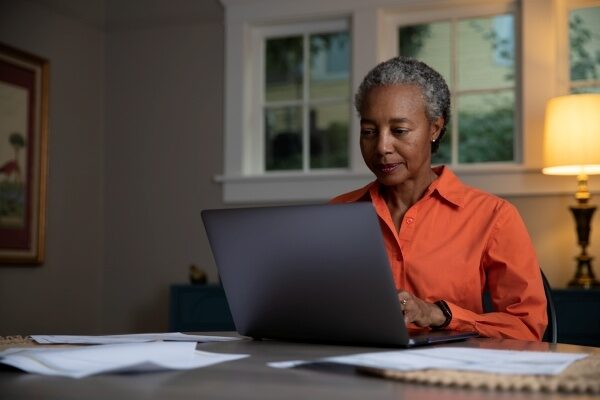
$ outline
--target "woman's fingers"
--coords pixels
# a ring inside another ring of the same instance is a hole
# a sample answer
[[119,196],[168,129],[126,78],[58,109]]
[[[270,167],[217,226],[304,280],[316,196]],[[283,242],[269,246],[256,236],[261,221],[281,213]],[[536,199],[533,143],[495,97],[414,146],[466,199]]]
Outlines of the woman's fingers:
[[434,316],[434,308],[438,308],[434,304],[426,302],[406,291],[400,290],[398,293],[398,297],[401,309],[404,315],[405,323],[413,323],[420,327],[425,327],[430,326]]
[[411,294],[403,290],[399,290],[401,291],[398,291],[398,297],[400,304],[401,310],[404,312],[408,303],[412,296]]

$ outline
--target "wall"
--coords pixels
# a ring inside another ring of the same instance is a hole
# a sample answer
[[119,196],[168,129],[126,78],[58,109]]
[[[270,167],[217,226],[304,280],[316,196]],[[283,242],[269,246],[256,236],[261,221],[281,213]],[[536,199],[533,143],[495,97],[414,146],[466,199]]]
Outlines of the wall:
[[47,202],[46,260],[42,266],[0,266],[0,335],[14,334],[95,332],[101,329],[100,323],[102,271],[104,263],[104,120],[105,82],[104,75],[105,53],[105,37],[102,30],[90,23],[71,18],[42,3],[27,1],[0,1],[0,41],[50,60],[49,137],[48,156],[49,164]]
[[[530,233],[540,264],[552,287],[565,287],[575,274],[577,264],[574,258],[579,254],[580,248],[577,243],[577,237],[574,220],[571,212],[568,208],[576,204],[575,200],[572,195],[562,195],[558,196],[537,196],[515,197],[508,198],[519,210]],[[596,214],[592,220],[590,240],[590,246],[586,251],[595,258],[592,262],[597,279],[600,279],[600,214]],[[591,200],[592,204],[598,205],[600,196],[596,195]],[[574,193],[576,188],[576,177],[569,177],[573,179]]]
[[188,266],[193,263],[205,268],[212,282],[217,279],[200,218],[200,209],[222,207],[220,186],[211,180],[222,169],[223,37],[223,11],[219,1],[191,2],[103,1],[26,0],[19,2],[0,1],[0,41],[49,59],[51,66],[47,255],[45,263],[38,267],[0,266],[0,334],[155,331],[167,329],[168,288],[171,284],[187,282]]
[[[55,0],[0,1],[0,41],[48,58],[51,64],[47,255],[44,265],[37,267],[0,266],[0,334],[126,332],[167,330],[169,285],[186,282],[189,263],[195,263],[207,270],[211,281],[216,281],[216,274],[200,218],[201,209],[223,207],[221,186],[212,179],[222,172],[222,158],[224,53],[223,10],[218,1],[190,2],[183,0],[161,6],[160,2],[100,0],[86,2]],[[569,195],[509,197],[522,213],[547,276],[554,285],[563,287],[573,274],[577,249],[573,220],[567,208],[573,201]],[[594,217],[590,251],[596,258],[596,271],[600,273],[600,215]]]
[[216,277],[200,216],[201,209],[222,207],[220,186],[212,178],[222,170],[223,94],[223,9],[216,0],[212,2],[170,2],[164,6],[156,4],[149,8],[129,9],[120,2],[108,2],[107,70],[106,191],[106,264],[104,279],[104,330],[108,332],[167,330],[169,286],[174,283],[186,283],[189,264],[194,263],[208,268],[212,282]]

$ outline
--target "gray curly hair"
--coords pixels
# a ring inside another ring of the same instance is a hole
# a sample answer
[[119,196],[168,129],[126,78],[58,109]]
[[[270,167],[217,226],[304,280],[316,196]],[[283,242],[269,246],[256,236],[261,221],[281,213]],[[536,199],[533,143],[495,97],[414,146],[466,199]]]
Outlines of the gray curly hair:
[[436,71],[426,64],[413,58],[403,56],[399,56],[379,64],[367,74],[360,85],[355,97],[355,107],[358,113],[361,113],[364,99],[367,93],[375,87],[406,84],[417,86],[421,91],[428,119],[433,122],[439,117],[443,118],[444,124],[436,141],[432,143],[432,154],[438,150],[440,142],[445,133],[450,117],[450,91],[443,77]]

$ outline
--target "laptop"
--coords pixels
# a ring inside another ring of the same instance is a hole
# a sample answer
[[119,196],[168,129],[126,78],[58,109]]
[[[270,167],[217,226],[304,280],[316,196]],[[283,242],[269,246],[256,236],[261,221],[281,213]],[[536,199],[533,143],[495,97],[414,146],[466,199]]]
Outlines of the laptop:
[[202,217],[216,264],[236,329],[242,335],[258,339],[275,339],[293,341],[392,347],[399,346],[406,347],[464,339],[478,335],[474,332],[431,331],[418,335],[410,335],[404,321],[381,235],[378,218],[370,202],[355,203],[221,209],[202,211]]

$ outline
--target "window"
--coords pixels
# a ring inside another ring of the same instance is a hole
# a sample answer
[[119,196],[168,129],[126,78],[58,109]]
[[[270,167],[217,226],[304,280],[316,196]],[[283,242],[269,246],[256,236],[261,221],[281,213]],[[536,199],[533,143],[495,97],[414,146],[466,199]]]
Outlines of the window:
[[[454,99],[453,119],[437,162],[449,163],[464,182],[496,194],[510,196],[572,192],[572,180],[541,176],[544,113],[547,99],[574,90],[597,90],[600,85],[586,66],[587,75],[570,78],[568,20],[578,15],[584,21],[575,27],[588,29],[591,38],[574,50],[584,49],[593,61],[593,72],[599,73],[597,50],[599,0],[441,0],[431,1],[403,0],[323,0],[313,1],[279,0],[266,7],[263,0],[220,0],[225,6],[225,68],[224,169],[215,179],[223,184],[223,201],[242,203],[293,201],[321,201],[365,184],[374,178],[362,161],[358,138],[359,123],[351,103],[352,96],[366,73],[379,62],[397,55],[399,51],[416,54],[444,74],[450,85]],[[581,64],[580,54],[573,52],[573,66]],[[324,90],[334,88],[328,95],[319,95]],[[315,47],[311,49],[311,42],[322,42]],[[590,176],[590,186],[600,186],[594,182]],[[348,115],[345,128],[342,115]],[[410,30],[418,34],[411,39]]]
[[446,80],[452,93],[453,111],[446,136],[442,140],[438,153],[434,155],[433,163],[464,164],[517,161],[515,155],[516,134],[518,130],[515,88],[516,77],[515,58],[515,30],[514,17],[511,13],[495,15],[453,19],[398,26],[398,53],[414,57],[427,63],[442,74]]
[[570,93],[600,93],[600,6],[571,9],[569,15],[569,55],[570,77]]
[[349,166],[349,134],[351,114],[350,93],[350,49],[351,43],[347,20],[330,20],[254,28],[253,49],[260,49],[252,54],[253,66],[253,96],[256,100],[250,105],[250,111],[255,117],[249,119],[248,134],[254,144],[251,154],[247,153],[247,157],[252,160],[249,170],[252,174],[295,173],[308,174],[317,171],[345,170]]
[[262,74],[262,108],[259,112],[263,116],[261,129],[264,146],[264,163],[258,169],[266,172],[279,171],[293,171],[308,172],[315,170],[348,168],[349,162],[350,90],[350,37],[345,21],[300,24],[288,29],[277,28],[264,30],[259,37],[264,50]]

